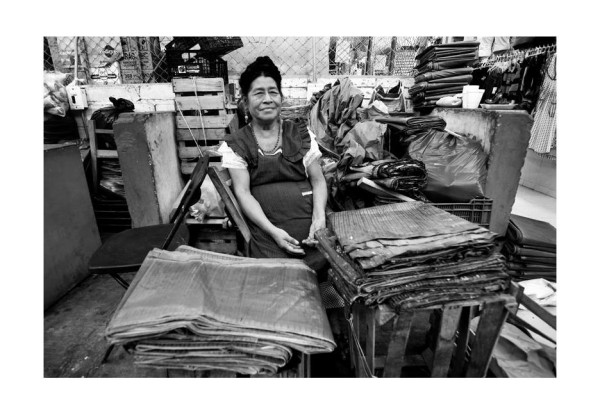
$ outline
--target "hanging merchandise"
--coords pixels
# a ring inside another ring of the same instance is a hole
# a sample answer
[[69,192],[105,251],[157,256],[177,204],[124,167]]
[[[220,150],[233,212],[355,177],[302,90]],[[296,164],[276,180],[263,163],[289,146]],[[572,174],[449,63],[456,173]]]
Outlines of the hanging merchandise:
[[484,197],[484,186],[487,173],[487,157],[480,142],[476,140],[460,136],[452,135],[446,132],[432,129],[412,139],[409,148],[409,153],[412,158],[422,161],[426,167],[428,175],[428,183],[423,192],[427,198],[434,202],[467,202],[475,198]]
[[534,123],[531,132],[531,136],[529,144],[529,148],[540,154],[546,154],[550,153],[552,149],[556,147],[556,53],[548,61],[545,71],[545,75],[540,94],[534,113]]

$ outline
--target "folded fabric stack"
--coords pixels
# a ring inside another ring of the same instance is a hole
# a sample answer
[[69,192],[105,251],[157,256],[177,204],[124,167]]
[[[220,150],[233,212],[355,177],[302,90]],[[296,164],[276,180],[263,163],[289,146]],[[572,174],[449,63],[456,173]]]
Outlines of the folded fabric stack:
[[317,233],[321,249],[332,265],[331,277],[336,288],[348,303],[361,299],[368,305],[386,303],[397,311],[443,304],[449,302],[476,299],[506,291],[511,280],[505,271],[504,259],[495,249],[496,234],[426,203],[416,201],[385,205],[363,209],[333,213],[329,217],[331,228]]
[[416,56],[416,65],[417,74],[414,85],[409,90],[414,108],[419,108],[435,106],[435,102],[441,98],[454,95],[462,92],[463,86],[468,85],[472,80],[472,66],[477,60],[478,56],[479,42],[466,41],[437,45],[433,45],[428,47]]
[[155,249],[149,253],[108,325],[106,335],[111,344],[121,344],[132,351],[135,363],[149,367],[200,370],[220,369],[245,374],[272,374],[289,363],[294,350],[308,354],[332,351],[335,347],[330,327],[322,304],[315,273],[300,260],[290,259],[252,259],[214,253],[183,246],[172,252]]
[[503,251],[507,259],[508,273],[517,280],[543,278],[552,281],[556,281],[556,229],[549,223],[511,214]]
[[379,117],[374,119],[375,121],[386,124],[395,130],[400,132],[404,136],[408,136],[421,133],[433,129],[444,130],[446,126],[446,122],[441,117],[435,116],[411,116],[407,117],[395,116],[390,117]]

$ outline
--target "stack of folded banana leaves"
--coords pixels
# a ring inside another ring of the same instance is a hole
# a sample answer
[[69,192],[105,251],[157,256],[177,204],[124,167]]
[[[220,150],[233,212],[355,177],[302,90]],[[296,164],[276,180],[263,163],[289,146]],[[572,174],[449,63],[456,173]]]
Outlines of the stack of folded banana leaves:
[[136,364],[152,367],[197,370],[225,370],[243,374],[272,374],[289,364],[293,355],[331,352],[335,346],[328,320],[322,304],[315,273],[299,259],[256,259],[230,256],[183,246],[172,252],[155,249],[149,253],[108,325],[106,335],[111,344],[122,345],[133,353]]
[[435,102],[442,97],[455,95],[462,92],[463,86],[468,85],[472,80],[472,65],[477,61],[478,55],[479,42],[464,41],[438,45],[431,45],[417,55],[415,65],[417,72],[415,83],[409,90],[410,95],[415,108],[419,108],[435,106]]
[[510,278],[505,271],[504,257],[498,252],[495,242],[496,234],[484,228],[423,202],[416,201],[384,205],[370,208],[332,213],[329,217],[331,228],[317,232],[321,250],[332,265],[331,281],[348,303],[360,300],[370,305],[386,303],[398,311],[448,303],[448,302],[477,299],[508,290]]
[[552,281],[556,281],[556,229],[549,223],[517,215],[511,214],[503,251],[507,259],[508,273],[516,280],[524,280],[542,278]]

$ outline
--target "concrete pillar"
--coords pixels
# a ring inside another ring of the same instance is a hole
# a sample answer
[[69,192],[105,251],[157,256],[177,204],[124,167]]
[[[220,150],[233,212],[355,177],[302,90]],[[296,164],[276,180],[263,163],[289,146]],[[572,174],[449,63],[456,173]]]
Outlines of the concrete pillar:
[[442,108],[435,108],[431,114],[442,117],[447,122],[447,129],[460,134],[471,134],[481,140],[488,157],[488,171],[485,186],[485,196],[493,200],[493,205],[490,226],[490,230],[504,236],[515,199],[523,166],[527,151],[533,119],[526,111],[514,110],[493,111],[480,109]]

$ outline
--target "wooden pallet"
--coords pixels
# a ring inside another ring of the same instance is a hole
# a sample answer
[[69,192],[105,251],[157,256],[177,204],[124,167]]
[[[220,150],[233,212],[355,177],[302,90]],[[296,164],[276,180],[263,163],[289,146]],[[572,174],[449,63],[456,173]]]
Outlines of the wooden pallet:
[[211,154],[211,165],[220,165],[220,156],[216,151],[225,136],[227,128],[233,118],[236,106],[227,102],[223,78],[176,78],[172,80],[176,106],[176,137],[178,148],[178,153],[181,165],[181,171],[184,176],[191,174],[196,163],[194,159],[198,157],[201,151]]
[[[387,318],[381,314],[387,313],[381,308],[368,307],[357,303],[353,304],[351,310],[352,322],[350,336],[354,336],[358,341],[358,345],[351,342],[352,363],[357,377],[368,377],[379,373],[384,377],[401,377],[403,369],[412,366],[423,366],[431,377],[485,377],[490,363],[492,352],[508,313],[516,307],[515,297],[511,294],[500,294],[477,300],[455,302],[427,308],[419,311],[429,311],[431,326],[429,344],[422,352],[410,355],[406,353],[411,330],[417,311],[405,311],[398,315],[389,309]],[[469,323],[476,313],[481,317],[475,332],[470,329]],[[382,321],[393,328],[387,337],[381,336]],[[376,355],[376,349],[385,351]]]

